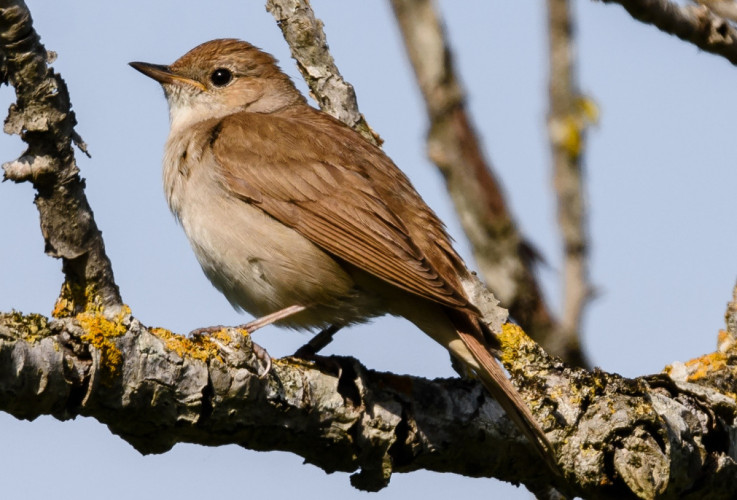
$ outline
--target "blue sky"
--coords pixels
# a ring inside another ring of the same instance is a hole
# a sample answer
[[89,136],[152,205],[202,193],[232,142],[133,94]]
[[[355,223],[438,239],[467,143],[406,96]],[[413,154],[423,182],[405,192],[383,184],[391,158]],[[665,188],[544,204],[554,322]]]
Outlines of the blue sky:
[[[577,2],[579,71],[582,90],[601,106],[601,122],[589,135],[586,170],[592,241],[592,280],[600,293],[585,314],[584,346],[596,366],[628,376],[657,372],[667,364],[713,350],[737,273],[737,233],[734,229],[736,172],[732,130],[737,72],[728,62],[632,20],[620,7],[594,2]],[[126,65],[133,59],[168,64],[202,41],[225,37],[243,38],[276,55],[285,71],[304,88],[280,32],[261,1],[142,1],[116,2],[27,0],[44,44],[60,55],[54,66],[66,79],[79,123],[77,130],[89,145],[92,158],[77,157],[124,299],[142,322],[183,332],[211,324],[236,324],[245,321],[204,278],[184,236],[167,209],[161,186],[161,156],[168,129],[168,114],[161,88]],[[0,413],[0,465],[8,498],[155,498],[235,495],[281,498],[368,498],[350,487],[346,474],[327,475],[290,454],[253,452],[234,447],[207,448],[181,444],[162,456],[143,457],[97,422],[81,419],[63,424],[47,417],[29,424]],[[547,261],[540,273],[549,301],[558,308],[560,257],[546,135],[546,36],[543,2],[471,1],[440,2],[475,123],[524,234],[540,249]],[[386,141],[384,148],[450,228],[463,255],[472,260],[437,172],[424,156],[425,114],[387,2],[311,0],[324,22],[330,47],[344,76],[355,86],[361,110]],[[4,236],[0,251],[0,310],[49,313],[62,281],[60,263],[44,255],[31,186],[0,183],[0,228]],[[355,355],[371,368],[433,377],[452,374],[446,353],[406,321],[383,319],[342,332],[328,352]],[[388,488],[370,498],[391,499],[419,493],[426,499],[447,498],[448,491],[529,499],[528,492],[494,481],[420,472],[394,476]],[[289,354],[309,338],[304,334],[265,328],[255,339],[275,356]],[[18,137],[0,136],[1,162],[12,160],[24,150]],[[0,109],[12,102],[12,89],[0,88]]]

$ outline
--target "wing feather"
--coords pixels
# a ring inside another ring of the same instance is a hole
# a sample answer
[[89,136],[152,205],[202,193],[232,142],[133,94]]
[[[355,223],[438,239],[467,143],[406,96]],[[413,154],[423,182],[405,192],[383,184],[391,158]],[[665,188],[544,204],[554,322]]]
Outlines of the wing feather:
[[[284,117],[274,114],[237,113],[217,123],[218,132],[210,143],[224,183],[231,192],[299,232],[318,246],[345,261],[401,288],[439,303],[454,307],[470,307],[454,272],[451,279],[443,278],[446,268],[464,268],[440,222],[412,188],[408,180],[380,150],[351,135],[352,131],[341,124],[314,111],[317,123],[305,122],[302,117]],[[289,144],[288,148],[277,149],[274,144]],[[267,141],[267,148],[259,141]]]

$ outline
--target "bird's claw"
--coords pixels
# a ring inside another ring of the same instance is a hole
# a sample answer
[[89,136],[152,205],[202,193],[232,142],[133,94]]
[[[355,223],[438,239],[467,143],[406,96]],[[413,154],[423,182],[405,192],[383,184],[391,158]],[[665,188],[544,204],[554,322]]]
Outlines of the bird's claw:
[[266,366],[262,373],[257,373],[258,379],[264,379],[268,374],[271,370],[272,366],[272,359],[266,350],[255,342],[252,342],[252,350],[257,359],[264,362]]
[[[272,359],[266,350],[261,346],[251,340],[252,351],[256,358],[261,361],[266,365],[264,371],[260,373],[257,370],[257,375],[260,380],[266,377],[272,368]],[[192,330],[189,334],[189,336],[211,335],[222,330],[232,329],[243,329],[250,333],[248,325],[243,325],[236,327],[229,327],[221,325],[216,325],[218,326],[205,327]]]

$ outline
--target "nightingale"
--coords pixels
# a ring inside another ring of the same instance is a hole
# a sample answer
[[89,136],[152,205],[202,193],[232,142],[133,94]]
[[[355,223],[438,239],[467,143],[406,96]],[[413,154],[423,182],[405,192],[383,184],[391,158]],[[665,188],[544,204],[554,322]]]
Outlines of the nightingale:
[[553,447],[492,354],[499,344],[463,288],[471,275],[453,247],[444,226],[389,157],[345,124],[310,106],[272,56],[241,40],[221,39],[201,44],[168,66],[133,61],[130,66],[161,83],[170,108],[170,130],[163,161],[163,180],[167,203],[184,230],[207,278],[235,306],[260,318],[285,309],[293,312],[278,322],[281,326],[310,330],[356,324],[387,313],[406,318],[439,343],[479,379],[551,467],[556,470]]

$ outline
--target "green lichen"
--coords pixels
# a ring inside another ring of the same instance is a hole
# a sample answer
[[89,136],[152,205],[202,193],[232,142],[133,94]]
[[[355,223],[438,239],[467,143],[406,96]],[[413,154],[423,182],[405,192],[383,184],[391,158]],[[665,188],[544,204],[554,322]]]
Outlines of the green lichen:
[[0,327],[6,327],[12,331],[20,333],[20,339],[30,343],[34,343],[52,334],[48,326],[48,319],[42,315],[33,313],[26,315],[18,311],[13,310],[9,313],[0,314]]

